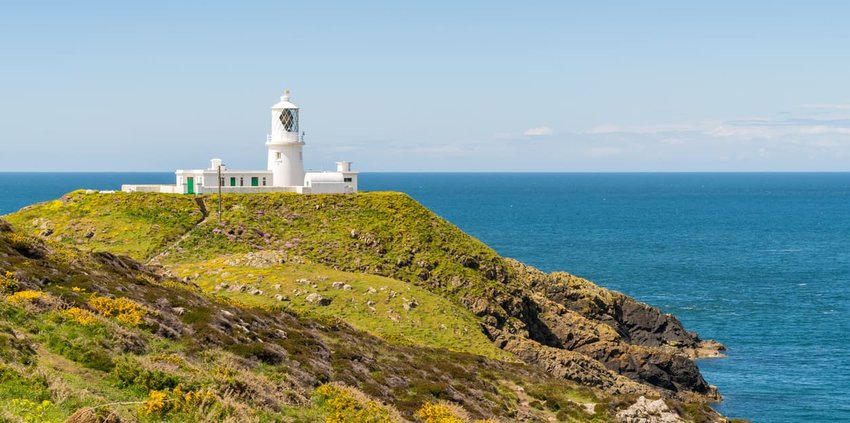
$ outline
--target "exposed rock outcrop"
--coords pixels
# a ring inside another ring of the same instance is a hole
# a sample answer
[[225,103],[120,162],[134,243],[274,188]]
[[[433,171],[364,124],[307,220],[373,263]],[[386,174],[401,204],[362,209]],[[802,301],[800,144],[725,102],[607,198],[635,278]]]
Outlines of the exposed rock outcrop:
[[619,422],[624,423],[682,423],[685,421],[669,408],[662,399],[650,400],[642,395],[637,401],[626,409],[618,412],[616,416]]

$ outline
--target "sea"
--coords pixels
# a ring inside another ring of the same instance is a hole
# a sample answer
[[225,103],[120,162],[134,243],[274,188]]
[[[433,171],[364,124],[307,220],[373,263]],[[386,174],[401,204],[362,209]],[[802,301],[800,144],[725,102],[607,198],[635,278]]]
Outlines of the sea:
[[[714,407],[724,415],[759,422],[850,422],[850,173],[361,173],[360,190],[404,192],[500,253],[547,271],[567,271],[626,294],[678,316],[688,330],[697,332],[703,339],[716,339],[728,347],[727,358],[700,360],[698,364],[708,382],[717,386],[726,399]],[[116,190],[123,183],[173,183],[173,173],[0,173],[0,214],[10,213],[28,204],[52,199],[77,188]]]

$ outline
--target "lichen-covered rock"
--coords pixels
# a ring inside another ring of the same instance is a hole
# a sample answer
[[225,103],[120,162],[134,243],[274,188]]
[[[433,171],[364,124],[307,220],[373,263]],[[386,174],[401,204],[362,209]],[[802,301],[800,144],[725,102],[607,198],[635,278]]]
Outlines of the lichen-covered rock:
[[317,293],[311,293],[305,297],[305,301],[321,306],[325,306],[330,305],[331,299],[324,297]]
[[419,304],[415,298],[408,301],[404,301],[403,303],[403,307],[406,311],[410,311],[415,308],[419,306]]
[[684,423],[684,421],[679,415],[672,411],[662,399],[650,400],[644,396],[640,396],[634,404],[616,414],[617,421],[621,423]]

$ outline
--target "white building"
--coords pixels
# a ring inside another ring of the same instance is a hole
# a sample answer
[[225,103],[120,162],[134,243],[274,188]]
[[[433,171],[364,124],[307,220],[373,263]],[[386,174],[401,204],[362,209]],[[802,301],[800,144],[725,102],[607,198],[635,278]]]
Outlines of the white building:
[[351,162],[344,161],[338,162],[336,171],[305,172],[303,162],[304,135],[299,135],[299,107],[290,102],[289,92],[287,89],[279,102],[271,107],[271,132],[267,137],[265,144],[267,148],[267,170],[230,170],[223,164],[221,159],[212,159],[209,169],[191,170],[176,170],[176,185],[122,185],[122,192],[153,192],[195,194],[226,192],[254,193],[259,192],[336,193],[354,193],[358,191],[357,178],[359,173],[351,170]]

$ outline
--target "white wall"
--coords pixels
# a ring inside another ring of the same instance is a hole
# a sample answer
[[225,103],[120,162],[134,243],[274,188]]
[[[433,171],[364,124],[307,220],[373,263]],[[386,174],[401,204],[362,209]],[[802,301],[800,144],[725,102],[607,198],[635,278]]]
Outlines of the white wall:
[[[231,187],[231,178],[235,178],[235,187],[243,186],[250,187],[252,178],[256,176],[259,188],[263,186],[263,179],[265,178],[266,182],[265,186],[273,186],[273,176],[272,172],[266,171],[252,171],[230,170],[222,171],[221,176],[224,180],[223,187]],[[218,175],[216,170],[206,170],[204,173],[204,187],[218,187]]]
[[182,193],[177,185],[143,185],[125,184],[121,186],[121,191],[126,192],[144,192],[167,193]]
[[268,150],[268,169],[274,173],[273,186],[304,186],[303,143],[271,143],[267,144]]
[[310,189],[310,193],[317,194],[336,194],[353,193],[353,191],[348,184],[340,182],[317,182],[312,184],[308,187],[304,187]]

